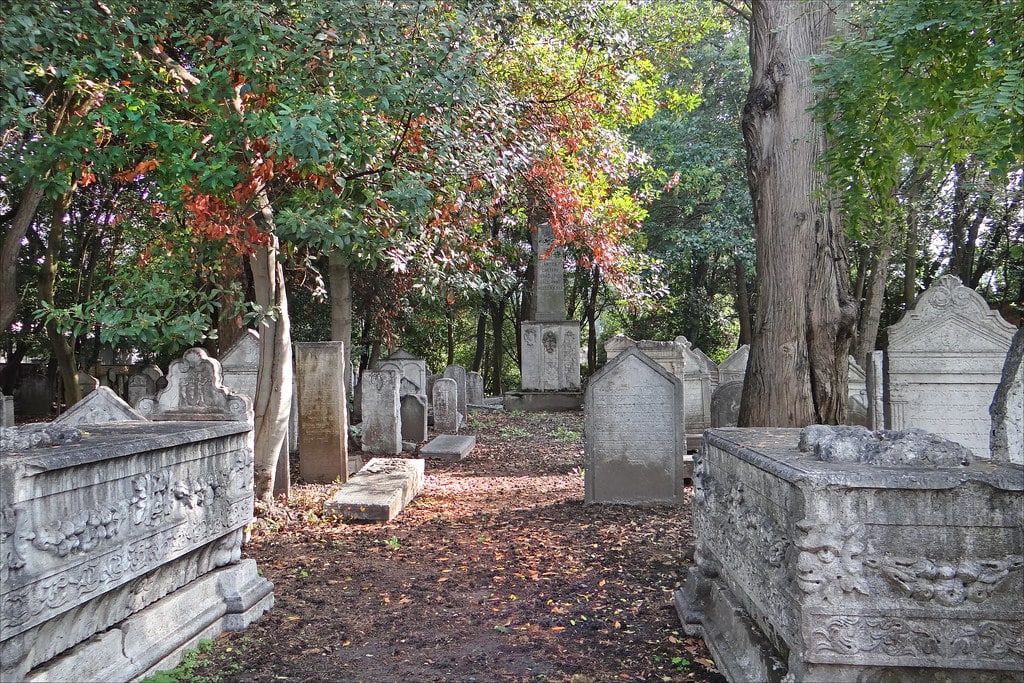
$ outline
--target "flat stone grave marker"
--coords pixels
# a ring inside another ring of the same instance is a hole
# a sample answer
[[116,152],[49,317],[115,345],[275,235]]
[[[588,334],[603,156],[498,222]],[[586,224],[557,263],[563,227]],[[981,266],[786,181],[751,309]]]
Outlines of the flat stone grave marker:
[[325,504],[325,510],[328,514],[348,519],[371,521],[389,521],[395,518],[404,508],[422,490],[424,482],[424,461],[420,459],[390,458],[372,458],[343,484]]
[[437,436],[419,450],[420,457],[451,461],[461,461],[472,451],[476,443],[476,437],[472,435],[461,435],[443,434]]
[[584,400],[585,422],[585,502],[642,505],[679,505],[683,502],[685,441],[682,381],[636,348],[629,348],[599,370],[588,382]]

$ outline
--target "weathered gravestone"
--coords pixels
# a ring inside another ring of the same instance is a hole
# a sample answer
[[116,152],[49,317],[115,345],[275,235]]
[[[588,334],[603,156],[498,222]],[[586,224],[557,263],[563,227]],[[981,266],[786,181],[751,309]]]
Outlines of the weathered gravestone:
[[458,432],[460,420],[457,402],[458,389],[456,379],[441,377],[436,380],[433,385],[433,393],[432,402],[434,431],[443,434],[454,434]]
[[898,430],[916,427],[939,434],[967,446],[979,457],[989,457],[991,424],[989,411],[1016,328],[989,307],[981,295],[964,285],[954,276],[947,275],[940,278],[919,296],[912,309],[908,310],[899,322],[888,328],[888,345],[886,353],[887,427]]
[[147,418],[124,401],[109,387],[98,387],[52,422],[58,424],[69,426],[87,425],[138,420],[146,420]]
[[138,372],[130,377],[128,384],[128,403],[132,406],[136,406],[141,399],[148,397],[154,397],[157,391],[156,381],[148,374],[143,372]]
[[[259,335],[255,330],[246,329],[242,334],[223,355],[220,360],[224,384],[234,392],[247,397],[255,402],[260,361]],[[289,434],[286,438],[279,455],[275,474],[273,495],[288,494],[290,490],[290,452],[289,443],[291,432],[291,415],[289,415]],[[293,406],[294,404],[294,382],[293,384]]]
[[883,429],[885,425],[884,408],[884,351],[873,351],[869,354],[868,366],[865,370],[865,381],[868,404],[868,428],[874,430]]
[[393,370],[397,372],[402,380],[400,386],[400,395],[404,396],[411,393],[427,397],[427,379],[426,362],[400,349],[393,352],[386,358],[378,363],[377,370]]
[[0,428],[7,427],[13,427],[15,423],[14,414],[14,401],[13,396],[7,396],[1,393],[0,394]]
[[399,389],[402,376],[395,370],[367,370],[362,376],[362,450],[367,453],[379,455],[399,455],[402,451],[402,440]]
[[196,347],[186,351],[182,357],[171,362],[167,376],[167,385],[153,397],[143,398],[136,407],[137,411],[150,420],[227,420],[252,422],[252,404],[248,398],[237,394],[224,386],[219,361],[208,356],[204,349]]
[[851,355],[848,360],[848,395],[846,424],[869,427],[869,404],[866,373]]
[[401,397],[400,407],[401,419],[401,438],[403,442],[418,444],[427,440],[428,432],[428,409],[425,397],[417,394],[407,394]]
[[636,505],[678,505],[682,503],[684,482],[685,430],[681,381],[637,349],[631,347],[603,367],[588,382],[584,400],[585,424],[585,503],[616,503]]
[[[31,448],[31,443],[4,451],[0,467],[0,681],[137,681],[156,670],[174,668],[188,648],[223,631],[243,628],[273,605],[273,586],[258,574],[254,560],[241,560],[242,531],[252,520],[254,493],[251,409],[246,398],[234,396],[243,406],[235,410],[211,360],[191,350],[183,363],[173,362],[167,389],[152,413],[172,421],[152,422],[140,418],[107,388],[97,389],[63,416],[68,422],[107,419],[119,412],[130,421],[93,423],[85,430],[53,423],[50,430],[79,433],[77,439],[62,439],[45,448]],[[197,416],[202,422],[181,421],[184,416]],[[210,413],[217,403],[223,409],[218,416]],[[211,383],[193,386],[193,377]]]
[[484,403],[484,381],[483,377],[479,372],[471,371],[467,373],[466,383],[467,385],[467,405],[480,405]]
[[419,454],[421,458],[453,461],[461,461],[472,451],[476,443],[476,437],[472,435],[439,434],[420,449]]
[[521,325],[521,391],[509,392],[505,395],[505,408],[513,410],[575,410],[579,408],[581,383],[579,326],[578,321],[567,321],[564,293],[564,255],[561,247],[553,247],[555,236],[551,224],[543,223],[536,228],[533,241],[534,263],[534,276],[529,316]]
[[387,458],[376,457],[371,459],[343,485],[339,488],[325,504],[325,512],[341,518],[368,521],[389,521],[395,518],[404,508],[422,490],[424,482],[424,461],[419,459]]
[[1015,681],[1024,669],[1024,649],[1021,645],[1024,607],[1023,469],[984,460],[971,462],[965,447],[926,433],[871,432],[859,426],[827,427],[818,425],[804,429],[709,429],[696,464],[692,514],[696,563],[674,601],[686,633],[703,637],[717,665],[731,681]]
[[47,377],[41,374],[34,373],[22,378],[14,395],[17,414],[23,417],[46,417],[51,415],[54,397],[52,386]]
[[743,389],[743,379],[721,383],[713,392],[710,407],[712,427],[728,427],[737,425]]
[[347,404],[344,381],[344,355],[342,342],[309,342],[294,344],[300,445],[299,468],[302,479],[308,482],[331,482],[337,479],[346,482],[349,473],[348,458],[348,427]]
[[743,381],[744,379],[749,357],[749,345],[744,344],[730,354],[718,367],[719,385],[735,381]]
[[679,336],[675,340],[683,349],[685,417],[688,432],[698,434],[711,427],[711,398],[718,383],[718,365],[699,349],[695,349],[685,336]]
[[447,366],[443,373],[443,377],[449,378],[455,380],[457,387],[457,408],[459,413],[463,416],[468,415],[467,374],[466,370],[463,366],[455,364]]

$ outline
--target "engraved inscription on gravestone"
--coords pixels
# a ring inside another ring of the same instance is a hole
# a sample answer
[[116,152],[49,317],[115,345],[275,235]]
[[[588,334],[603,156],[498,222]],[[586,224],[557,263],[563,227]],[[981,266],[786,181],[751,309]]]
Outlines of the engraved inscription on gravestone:
[[564,251],[562,247],[551,248],[555,238],[553,229],[549,223],[543,223],[538,226],[534,237],[535,275],[532,320],[539,321],[562,321],[566,319],[564,284]]

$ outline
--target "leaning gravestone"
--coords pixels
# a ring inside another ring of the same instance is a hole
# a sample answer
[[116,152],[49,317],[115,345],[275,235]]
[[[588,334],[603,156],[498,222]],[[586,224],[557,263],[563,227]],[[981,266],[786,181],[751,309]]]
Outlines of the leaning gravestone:
[[442,376],[455,380],[457,385],[457,404],[459,413],[464,416],[468,415],[467,371],[463,366],[455,364],[446,367]]
[[585,423],[585,503],[615,503],[635,505],[678,505],[682,503],[684,482],[685,430],[683,411],[683,388],[681,380],[633,347],[625,351],[603,367],[589,380],[584,399]]
[[294,344],[300,445],[299,464],[300,475],[305,482],[331,482],[337,479],[345,483],[348,477],[348,421],[344,377],[343,342],[309,342]]
[[433,422],[435,431],[442,434],[454,434],[458,432],[460,419],[457,402],[458,389],[456,381],[451,378],[442,377],[437,379],[433,385]]
[[990,453],[989,435],[991,426],[989,409],[1000,381],[1003,366],[1016,329],[989,307],[981,295],[964,285],[954,276],[947,275],[940,278],[919,296],[913,308],[907,311],[899,322],[889,327],[886,357],[888,404],[887,427],[897,430],[915,427],[938,434],[967,446],[979,457],[988,457]]
[[362,376],[362,450],[367,453],[378,455],[399,455],[402,451],[401,416],[399,390],[402,376],[395,370],[367,370]]

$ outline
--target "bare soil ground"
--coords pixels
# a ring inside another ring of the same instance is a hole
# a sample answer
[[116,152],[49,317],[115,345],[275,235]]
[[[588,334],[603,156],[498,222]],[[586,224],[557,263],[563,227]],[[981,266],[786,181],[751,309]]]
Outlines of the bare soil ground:
[[683,634],[671,599],[693,561],[689,508],[584,505],[582,415],[578,413],[514,413],[473,411],[465,432],[478,436],[477,448],[461,463],[427,461],[425,490],[390,523],[349,523],[322,517],[323,503],[335,487],[297,484],[285,509],[261,513],[244,555],[255,558],[264,575],[275,584],[276,607],[245,631],[224,635],[200,656],[189,680],[252,681],[695,681],[724,682],[700,640]]

